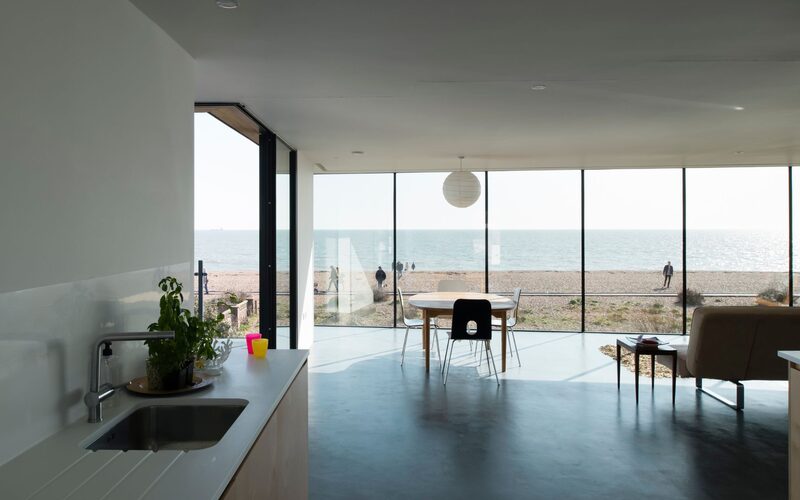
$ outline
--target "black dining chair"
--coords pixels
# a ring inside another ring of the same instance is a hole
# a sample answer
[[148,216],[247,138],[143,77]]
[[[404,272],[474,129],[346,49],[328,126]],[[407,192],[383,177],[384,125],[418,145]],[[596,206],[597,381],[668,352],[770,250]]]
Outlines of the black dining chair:
[[454,304],[451,329],[449,336],[445,353],[445,370],[443,384],[446,385],[455,342],[461,340],[483,342],[488,356],[491,361],[497,383],[499,386],[499,379],[493,357],[491,353],[492,325],[491,303],[487,300],[481,299],[457,299]]

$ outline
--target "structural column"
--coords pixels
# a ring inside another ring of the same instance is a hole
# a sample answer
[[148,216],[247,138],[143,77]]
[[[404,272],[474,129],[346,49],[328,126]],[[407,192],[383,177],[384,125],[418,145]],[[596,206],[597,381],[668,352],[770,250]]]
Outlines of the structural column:
[[277,195],[276,184],[277,169],[276,164],[276,137],[272,132],[262,129],[259,135],[259,196],[260,200],[259,215],[259,260],[260,272],[259,276],[260,290],[259,309],[260,331],[263,337],[269,339],[269,349],[277,348],[276,315],[277,282],[276,277],[276,199]]

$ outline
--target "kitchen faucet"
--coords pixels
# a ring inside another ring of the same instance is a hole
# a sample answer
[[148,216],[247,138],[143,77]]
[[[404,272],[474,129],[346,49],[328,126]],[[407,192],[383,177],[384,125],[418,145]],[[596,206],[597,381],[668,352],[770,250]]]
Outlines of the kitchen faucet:
[[135,341],[139,340],[143,341],[157,339],[169,339],[174,338],[175,333],[171,331],[156,331],[154,332],[134,332],[114,333],[105,335],[98,339],[92,351],[91,360],[90,386],[89,391],[84,397],[84,401],[89,410],[88,422],[95,423],[102,421],[102,402],[112,396],[115,392],[116,388],[110,384],[105,384],[99,388],[101,347],[110,347],[111,343],[117,341]]

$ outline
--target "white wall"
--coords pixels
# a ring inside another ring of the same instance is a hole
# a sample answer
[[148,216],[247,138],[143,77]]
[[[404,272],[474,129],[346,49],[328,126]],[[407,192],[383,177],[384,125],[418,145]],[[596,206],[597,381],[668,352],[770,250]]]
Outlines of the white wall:
[[0,259],[0,292],[95,277],[186,260],[191,248],[193,214],[192,155],[193,61],[154,24],[125,0],[38,0],[5,4],[0,19],[0,110],[0,158],[2,173],[0,184],[0,226],[3,235]]
[[298,267],[298,316],[299,320],[298,333],[298,347],[302,349],[310,349],[314,340],[314,296],[313,291],[314,269],[313,246],[314,242],[313,229],[313,178],[314,166],[300,150],[297,159],[297,211]]
[[[81,399],[88,385],[90,343],[102,332],[144,329],[157,313],[156,282],[167,272],[179,276],[191,290],[191,263],[193,256],[193,132],[194,62],[186,53],[126,0],[35,0],[6,3],[0,16],[0,248],[0,416],[0,464],[76,418],[85,418],[86,411]],[[136,356],[136,370],[141,371],[142,348],[123,348]]]

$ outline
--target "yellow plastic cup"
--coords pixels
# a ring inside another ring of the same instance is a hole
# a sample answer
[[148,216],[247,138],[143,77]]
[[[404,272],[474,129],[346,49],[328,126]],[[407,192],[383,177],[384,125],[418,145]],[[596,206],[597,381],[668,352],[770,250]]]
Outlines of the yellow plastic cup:
[[252,341],[253,355],[257,358],[266,358],[268,346],[268,339],[265,339],[253,339]]

